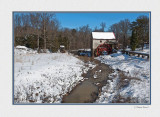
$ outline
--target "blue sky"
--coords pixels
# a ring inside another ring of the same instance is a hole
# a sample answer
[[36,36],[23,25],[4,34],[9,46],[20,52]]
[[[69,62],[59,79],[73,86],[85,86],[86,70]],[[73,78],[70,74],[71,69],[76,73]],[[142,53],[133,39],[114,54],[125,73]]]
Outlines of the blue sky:
[[106,29],[104,30],[108,30],[108,29],[112,24],[117,23],[121,20],[128,19],[132,22],[132,21],[137,20],[135,19],[141,15],[144,15],[149,17],[149,13],[115,13],[111,12],[113,13],[56,13],[56,17],[60,22],[61,26],[65,28],[65,27],[68,28],[77,28],[81,26],[89,24],[90,28],[94,29],[97,25],[98,28],[101,22],[105,22],[106,24]]

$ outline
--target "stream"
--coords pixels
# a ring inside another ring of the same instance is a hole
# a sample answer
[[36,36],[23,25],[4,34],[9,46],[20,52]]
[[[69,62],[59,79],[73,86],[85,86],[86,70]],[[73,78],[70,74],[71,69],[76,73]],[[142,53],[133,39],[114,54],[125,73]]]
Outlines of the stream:
[[87,73],[82,75],[85,78],[87,78],[79,84],[69,93],[64,96],[62,100],[62,103],[91,103],[95,102],[98,97],[99,93],[100,93],[103,86],[106,85],[108,79],[109,74],[112,73],[112,69],[107,65],[100,62],[100,61],[94,59],[94,58],[82,56],[78,58],[82,60],[86,63],[90,61],[91,63],[96,64],[96,67],[92,69],[89,69]]

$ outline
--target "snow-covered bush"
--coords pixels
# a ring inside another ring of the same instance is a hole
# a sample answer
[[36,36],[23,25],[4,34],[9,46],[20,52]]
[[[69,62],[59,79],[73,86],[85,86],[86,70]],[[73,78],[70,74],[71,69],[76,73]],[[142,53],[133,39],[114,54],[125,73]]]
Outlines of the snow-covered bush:
[[72,56],[65,53],[64,54],[60,53],[52,53],[54,54],[48,53],[50,54],[44,53],[40,53],[42,54],[33,54],[27,55],[27,54],[22,56],[19,54],[15,55],[17,56],[15,57],[19,59],[19,61],[15,61],[15,65],[14,86],[14,102],[17,103],[60,103],[62,99],[63,95],[72,90],[72,88],[76,86],[83,78],[81,76],[87,68],[85,67],[83,62],[80,60]]

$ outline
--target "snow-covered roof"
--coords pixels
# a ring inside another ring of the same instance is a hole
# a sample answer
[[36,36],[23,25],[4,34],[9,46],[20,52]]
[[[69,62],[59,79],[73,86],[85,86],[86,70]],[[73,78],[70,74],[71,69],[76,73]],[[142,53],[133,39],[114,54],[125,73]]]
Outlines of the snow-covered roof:
[[60,45],[61,49],[62,48],[66,47],[64,45]]
[[91,49],[78,49],[78,51],[91,51]]
[[91,49],[85,49],[85,51],[91,51]]
[[18,45],[17,47],[16,45],[16,49],[27,49],[27,47]]
[[92,32],[92,35],[93,39],[115,39],[115,36],[113,32]]

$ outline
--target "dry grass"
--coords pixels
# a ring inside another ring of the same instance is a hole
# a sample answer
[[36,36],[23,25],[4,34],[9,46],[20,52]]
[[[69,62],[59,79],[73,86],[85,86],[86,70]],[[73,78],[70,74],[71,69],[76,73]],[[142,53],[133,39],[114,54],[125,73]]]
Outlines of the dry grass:
[[22,63],[23,61],[22,57],[17,58],[16,56],[15,58],[15,62],[19,62]]

